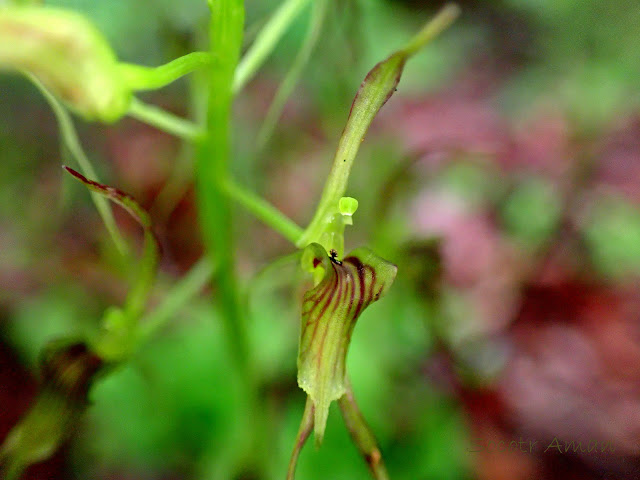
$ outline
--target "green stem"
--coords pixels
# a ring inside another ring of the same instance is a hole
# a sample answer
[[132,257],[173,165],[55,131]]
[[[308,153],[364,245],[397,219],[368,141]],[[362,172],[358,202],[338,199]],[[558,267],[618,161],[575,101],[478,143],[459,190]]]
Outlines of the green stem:
[[297,463],[300,453],[310,434],[313,428],[314,422],[314,409],[312,400],[307,396],[307,399],[302,419],[296,438],[288,468],[286,480],[294,480]]
[[126,83],[133,90],[153,90],[161,88],[169,84],[187,74],[211,64],[211,55],[207,52],[194,52],[178,58],[164,65],[157,67],[148,67],[134,64],[120,63],[119,67]]
[[339,406],[349,433],[366,463],[374,479],[379,480],[390,480],[375,438],[358,407],[354,397],[352,389],[348,378],[346,384],[347,392],[338,401]]
[[[83,149],[80,143],[77,133],[70,115],[63,106],[33,74],[25,73],[26,75],[39,90],[47,101],[55,114],[63,141],[67,148],[78,164],[80,169],[85,176],[94,179],[98,182],[98,176]],[[127,246],[116,224],[111,207],[106,199],[99,194],[91,192],[92,199],[110,235],[121,254],[126,255],[128,251]]]
[[323,25],[327,8],[328,0],[316,0],[313,11],[310,26],[308,30],[302,46],[295,59],[289,71],[280,85],[276,94],[271,104],[259,133],[257,142],[259,151],[264,148],[272,134],[277,124],[285,104],[297,82],[314,49]]
[[201,292],[206,285],[210,282],[213,275],[213,270],[211,262],[208,258],[203,258],[196,263],[189,271],[167,294],[161,304],[152,312],[141,320],[140,325],[140,338],[144,341],[153,335],[160,329],[182,308]]
[[227,194],[242,205],[259,219],[281,234],[295,245],[299,238],[303,234],[303,229],[296,224],[276,208],[261,197],[239,185],[229,178],[224,184],[224,189]]
[[232,85],[242,43],[244,16],[243,0],[210,0],[211,18],[209,30],[211,51],[215,59],[209,71],[207,122],[206,137],[199,143],[196,166],[200,213],[205,244],[211,255],[215,257],[218,282],[216,298],[220,303],[235,362],[250,384],[250,378],[248,337],[243,317],[240,310],[235,269],[232,212],[230,202],[224,190],[224,181],[229,175],[230,139],[230,125],[232,97]]
[[242,44],[244,21],[244,4],[242,0],[209,0],[211,15],[209,28],[210,46],[214,61],[208,72],[208,102],[206,116],[206,136],[197,144],[196,175],[199,212],[204,242],[211,259],[215,258],[216,284],[215,297],[221,316],[236,374],[242,385],[242,418],[237,419],[238,429],[249,430],[254,434],[242,435],[246,443],[241,450],[247,453],[239,460],[236,469],[258,466],[259,462],[259,444],[260,432],[264,425],[262,410],[258,404],[258,389],[249,345],[250,341],[245,316],[242,311],[235,267],[235,250],[233,212],[231,202],[225,191],[225,183],[228,178],[231,153],[230,138],[231,111],[233,96],[232,86]]
[[233,84],[233,92],[236,93],[242,89],[258,70],[272,51],[279,40],[290,25],[303,8],[309,3],[309,0],[288,0],[283,2],[275,13],[269,20],[265,27],[260,31],[251,47],[237,67]]
[[190,121],[176,116],[156,106],[146,104],[134,97],[131,102],[128,113],[131,116],[142,122],[146,123],[166,132],[174,135],[188,141],[197,141],[203,137],[204,133],[202,128]]

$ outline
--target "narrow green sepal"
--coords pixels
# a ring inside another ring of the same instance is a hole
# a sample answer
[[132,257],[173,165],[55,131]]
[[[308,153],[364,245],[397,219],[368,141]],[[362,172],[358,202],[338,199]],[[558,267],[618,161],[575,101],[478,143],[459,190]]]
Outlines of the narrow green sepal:
[[347,122],[340,139],[331,170],[324,187],[321,199],[311,222],[297,241],[297,246],[302,248],[315,241],[327,249],[335,249],[342,254],[340,247],[343,243],[344,226],[350,223],[350,217],[344,217],[341,211],[343,206],[352,206],[351,200],[344,200],[350,174],[356,155],[372,121],[380,110],[396,90],[406,63],[414,54],[453,22],[459,13],[459,9],[456,5],[448,4],[410,40],[404,47],[373,67],[365,77],[353,101]]
[[346,392],[345,363],[351,336],[357,320],[366,307],[380,298],[388,291],[396,276],[397,267],[376,255],[367,248],[358,248],[341,260],[328,254],[320,244],[311,244],[305,249],[302,266],[325,270],[321,281],[304,295],[302,307],[302,317],[298,359],[298,385],[309,395],[314,405],[314,424],[316,443],[321,443],[331,402],[340,398]]
[[[160,252],[160,245],[153,231],[150,216],[137,202],[132,196],[116,188],[96,182],[87,178],[70,167],[62,166],[65,170],[82,183],[90,190],[102,195],[121,206],[142,226],[144,233],[144,240],[142,256],[136,271],[135,281],[128,295],[127,300],[123,309],[111,311],[105,318],[109,320],[109,324],[118,326],[110,330],[118,336],[135,334],[134,329],[135,324],[142,314],[156,274]],[[123,345],[120,340],[116,340],[116,345]],[[119,327],[119,322],[123,324]]]

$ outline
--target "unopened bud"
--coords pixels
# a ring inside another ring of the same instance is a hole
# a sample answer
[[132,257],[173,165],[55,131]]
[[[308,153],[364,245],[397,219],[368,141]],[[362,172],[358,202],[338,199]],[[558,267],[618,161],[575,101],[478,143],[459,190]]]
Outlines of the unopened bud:
[[0,8],[0,69],[26,71],[37,77],[42,83],[71,108],[87,120],[98,120],[111,123],[117,120],[127,112],[131,99],[131,92],[121,75],[116,57],[108,42],[95,26],[80,14],[57,8],[31,6],[17,7]]

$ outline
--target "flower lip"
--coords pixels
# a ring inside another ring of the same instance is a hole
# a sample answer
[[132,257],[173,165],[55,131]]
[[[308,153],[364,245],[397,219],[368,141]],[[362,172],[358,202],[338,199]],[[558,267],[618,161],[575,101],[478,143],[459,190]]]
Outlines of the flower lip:
[[321,276],[316,282],[316,286],[304,294],[302,309],[302,321],[298,360],[298,384],[311,397],[314,407],[314,423],[317,443],[321,441],[325,427],[330,403],[346,393],[346,374],[345,370],[346,356],[355,324],[361,313],[372,303],[378,300],[389,288],[395,278],[397,267],[366,248],[357,248],[342,260],[338,260],[336,251],[329,254],[318,244],[310,244],[303,255],[304,263],[313,266]]

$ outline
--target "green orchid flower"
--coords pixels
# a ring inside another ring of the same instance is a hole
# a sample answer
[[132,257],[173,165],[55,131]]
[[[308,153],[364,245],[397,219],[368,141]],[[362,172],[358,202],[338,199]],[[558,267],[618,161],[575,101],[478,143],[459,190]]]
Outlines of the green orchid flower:
[[396,277],[398,267],[365,248],[359,248],[342,257],[344,249],[344,229],[353,223],[352,217],[358,207],[357,199],[345,196],[350,172],[357,153],[371,123],[379,111],[395,92],[407,60],[450,24],[460,12],[456,6],[448,5],[406,45],[376,65],[366,76],[356,95],[316,212],[307,229],[297,237],[296,245],[304,249],[301,259],[303,269],[313,275],[314,287],[305,293],[302,304],[301,328],[298,357],[298,385],[309,395],[289,465],[287,480],[294,479],[298,455],[313,429],[317,445],[321,444],[324,435],[330,404],[337,400],[347,427],[374,477],[378,479],[389,479],[375,440],[356,404],[345,369],[347,353],[356,322],[366,308],[386,294]]
[[303,268],[314,271],[321,269],[323,273],[322,280],[304,295],[302,306],[302,320],[298,358],[298,384],[309,396],[314,406],[314,427],[317,444],[321,442],[324,434],[330,404],[347,393],[345,364],[352,333],[358,319],[366,308],[386,294],[394,280],[397,272],[397,266],[376,255],[368,248],[358,248],[339,261],[335,255],[330,257],[321,245],[315,243],[308,246],[303,255]]

